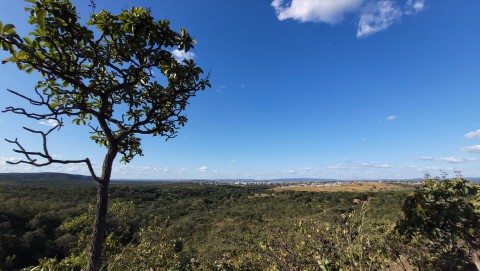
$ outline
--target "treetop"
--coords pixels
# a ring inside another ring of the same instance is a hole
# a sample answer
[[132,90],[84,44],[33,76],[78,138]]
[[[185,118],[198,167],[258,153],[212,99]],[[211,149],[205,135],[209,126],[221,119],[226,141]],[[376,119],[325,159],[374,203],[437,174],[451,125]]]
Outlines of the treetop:
[[92,14],[85,25],[81,25],[76,9],[69,1],[51,0],[27,0],[31,5],[26,9],[30,14],[29,24],[35,27],[28,35],[22,38],[17,34],[14,25],[0,23],[0,42],[2,49],[10,53],[10,57],[4,59],[2,63],[15,63],[18,68],[29,73],[35,70],[41,74],[42,78],[35,87],[36,99],[13,90],[9,91],[27,100],[32,104],[48,108],[48,113],[27,112],[22,108],[9,107],[4,111],[27,115],[32,118],[57,120],[59,129],[63,124],[63,117],[71,117],[73,123],[80,125],[88,125],[91,129],[91,139],[103,146],[114,146],[123,156],[121,161],[128,162],[136,155],[142,155],[140,134],[148,134],[170,138],[175,136],[178,128],[184,125],[187,120],[184,111],[190,97],[195,96],[196,92],[210,86],[208,77],[202,78],[203,70],[197,66],[193,59],[177,61],[172,54],[173,49],[188,51],[194,48],[195,41],[184,28],[177,32],[171,30],[169,20],[154,20],[147,8],[133,7],[118,14],[113,14],[104,10]]

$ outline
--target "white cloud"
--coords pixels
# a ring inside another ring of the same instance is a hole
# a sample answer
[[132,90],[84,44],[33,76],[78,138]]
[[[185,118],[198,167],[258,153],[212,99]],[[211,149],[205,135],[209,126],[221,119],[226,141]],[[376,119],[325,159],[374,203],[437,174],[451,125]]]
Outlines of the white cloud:
[[433,161],[436,159],[433,157],[419,157],[414,159],[417,159],[415,160],[424,161]]
[[328,0],[291,0],[289,5],[284,3],[284,0],[274,0],[271,5],[275,8],[276,13],[279,20],[294,19],[303,22],[320,22],[334,24],[342,21],[346,13],[356,10],[361,6],[363,0],[334,0],[336,1]]
[[478,161],[478,159],[472,158],[453,157],[440,157],[439,160],[444,162],[453,163],[460,163],[471,162]]
[[405,170],[420,171],[421,171],[424,169],[422,168],[417,165],[410,165],[406,164],[408,165],[400,165],[399,168],[403,170],[401,171]]
[[469,152],[476,153],[480,153],[480,145],[475,145],[473,146],[469,146],[464,148],[464,150]]
[[172,51],[172,53],[174,57],[178,62],[182,62],[184,60],[189,60],[194,58],[195,56],[196,55],[192,52],[186,52],[182,50],[180,50],[176,49]]
[[396,119],[397,117],[395,115],[391,115],[385,118],[387,121],[392,121]]
[[19,161],[19,159],[15,157],[0,157],[0,165],[2,166],[7,165],[7,162],[15,162]]
[[358,38],[366,37],[379,31],[387,29],[392,24],[400,19],[402,15],[402,11],[394,1],[379,1],[375,3],[367,6],[366,6],[360,17],[359,24],[358,22],[357,36]]
[[282,21],[284,20],[291,19],[302,22],[317,22],[331,24],[341,23],[347,15],[351,14],[358,17],[357,38],[366,37],[375,33],[386,29],[394,23],[400,20],[402,16],[417,13],[425,9],[425,0],[408,0],[401,5],[399,0],[273,0],[271,4],[274,8],[278,19]]
[[389,165],[384,163],[368,162],[356,162],[355,161],[354,166],[364,168],[388,168],[391,166]]
[[[27,164],[23,164],[25,163],[13,165],[7,163],[7,161],[14,162],[19,161],[19,158],[11,157],[0,157],[0,172],[13,172],[26,173],[49,172],[59,172],[77,174],[86,175],[90,175],[87,167],[83,164],[70,164],[66,165],[60,164],[52,164],[48,166],[42,167],[37,167]],[[99,169],[97,164],[93,163],[94,168],[98,171]]]
[[465,134],[464,137],[467,138],[472,139],[470,138],[480,137],[480,129],[478,129],[478,130],[470,132]]
[[415,0],[417,1],[412,0],[408,0],[407,3],[407,12],[409,12],[408,9],[413,10],[415,12],[419,12],[425,9],[425,0]]
[[329,165],[326,167],[329,169],[340,170],[357,169],[355,170],[371,168],[380,169],[384,169],[391,168],[392,166],[388,164],[384,163],[370,162],[349,162],[345,163],[341,163],[339,164]]
[[340,169],[344,170],[342,169],[347,169],[346,165],[342,164],[335,164],[333,165],[328,165],[327,168],[330,169],[340,170]]
[[205,166],[202,166],[198,168],[195,170],[198,172],[208,172],[209,170],[209,168]]
[[59,124],[57,120],[53,119],[47,119],[46,123],[45,121],[40,121],[39,124],[48,126],[53,127],[57,126]]

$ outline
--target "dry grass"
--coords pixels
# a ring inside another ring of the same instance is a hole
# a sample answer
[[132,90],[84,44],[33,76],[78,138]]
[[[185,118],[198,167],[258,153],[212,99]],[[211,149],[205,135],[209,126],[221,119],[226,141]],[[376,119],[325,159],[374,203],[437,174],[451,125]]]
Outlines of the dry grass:
[[296,191],[319,192],[376,192],[398,190],[413,190],[416,185],[412,184],[395,183],[385,182],[342,182],[338,183],[331,183],[310,185],[302,184],[295,185],[289,186],[278,187],[274,188],[274,191]]

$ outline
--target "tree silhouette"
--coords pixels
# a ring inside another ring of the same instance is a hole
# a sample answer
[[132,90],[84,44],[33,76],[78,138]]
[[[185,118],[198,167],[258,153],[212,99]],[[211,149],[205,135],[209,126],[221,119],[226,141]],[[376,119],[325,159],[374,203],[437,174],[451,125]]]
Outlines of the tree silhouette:
[[[23,159],[10,164],[27,164],[40,167],[56,163],[64,164],[85,163],[94,179],[98,183],[95,218],[89,254],[87,270],[99,270],[105,233],[109,183],[115,158],[120,154],[122,162],[128,163],[137,155],[142,155],[141,135],[161,136],[167,139],[175,137],[178,128],[185,125],[187,119],[184,112],[190,97],[210,86],[208,76],[202,78],[203,70],[192,60],[177,61],[171,53],[176,49],[188,52],[196,43],[183,28],[178,32],[171,30],[167,20],[155,21],[148,9],[133,7],[116,15],[104,10],[92,14],[86,26],[81,24],[75,8],[68,0],[27,0],[31,5],[27,10],[30,14],[29,23],[35,28],[28,36],[21,38],[12,24],[0,24],[0,46],[10,54],[2,63],[14,63],[20,69],[30,73],[37,70],[43,78],[36,84],[34,92],[26,94],[13,90],[8,91],[30,103],[35,109],[10,106],[2,111],[22,115],[31,119],[49,121],[56,125],[46,132],[25,127],[26,131],[42,136],[42,151],[30,151],[25,149],[19,140],[5,139],[15,145],[15,152],[24,155]],[[47,138],[53,131],[60,130],[64,125],[64,119],[71,119],[74,124],[88,126],[91,130],[91,139],[107,149],[100,175],[96,173],[89,158],[78,160],[63,160],[54,158],[48,151]]]

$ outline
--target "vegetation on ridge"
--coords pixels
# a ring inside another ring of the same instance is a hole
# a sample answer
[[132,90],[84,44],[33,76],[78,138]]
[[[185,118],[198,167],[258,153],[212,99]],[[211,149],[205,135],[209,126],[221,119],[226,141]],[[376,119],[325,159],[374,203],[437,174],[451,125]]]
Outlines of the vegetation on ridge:
[[[408,190],[387,190],[379,192],[323,192],[275,191],[269,186],[214,185],[198,183],[113,183],[110,194],[112,201],[110,206],[109,227],[105,245],[104,264],[110,270],[145,270],[152,268],[159,270],[399,270],[404,267],[422,270],[435,270],[444,263],[444,270],[463,270],[473,263],[475,245],[479,236],[477,224],[479,217],[478,188],[458,177],[452,180],[427,180],[413,193]],[[0,187],[0,270],[16,270],[30,266],[43,266],[45,270],[81,270],[86,262],[85,253],[91,222],[91,203],[95,195],[95,188],[87,183],[55,182],[2,182]],[[433,220],[432,216],[442,216],[444,221],[455,221],[455,232],[439,218]],[[352,202],[353,198],[369,199],[357,205]],[[434,209],[437,205],[445,207],[441,213]],[[441,244],[447,244],[443,250],[437,250]]]

